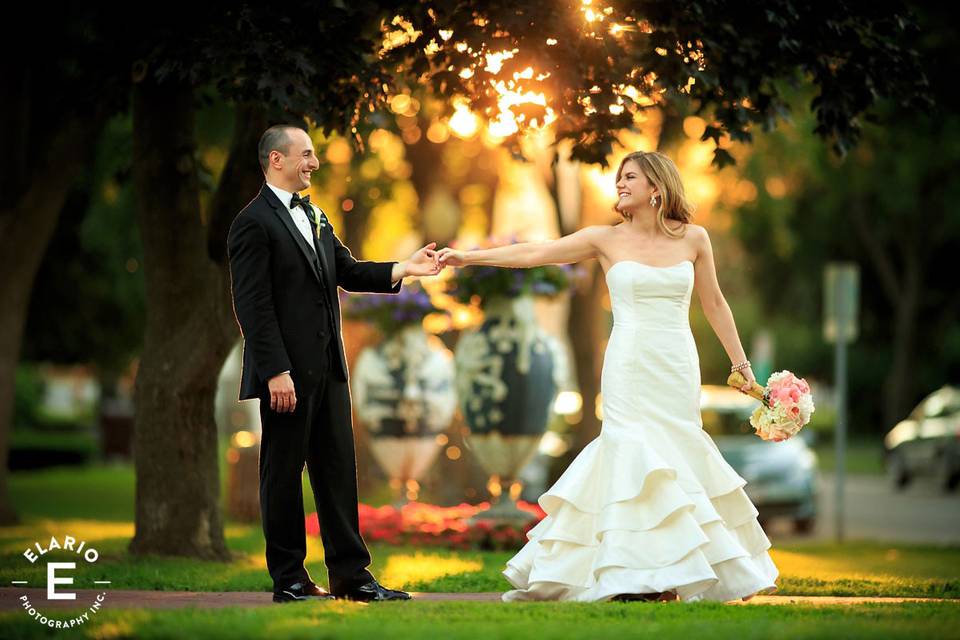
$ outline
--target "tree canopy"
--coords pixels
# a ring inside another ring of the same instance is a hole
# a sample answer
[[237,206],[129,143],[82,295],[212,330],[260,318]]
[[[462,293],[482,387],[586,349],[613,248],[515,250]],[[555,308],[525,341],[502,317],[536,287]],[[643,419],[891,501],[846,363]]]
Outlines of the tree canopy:
[[621,129],[640,126],[644,109],[689,105],[709,122],[702,139],[718,142],[714,160],[721,166],[733,161],[720,140],[749,141],[754,127],[770,130],[791,110],[778,87],[779,79],[816,87],[810,106],[816,116],[815,133],[829,140],[837,153],[844,154],[859,140],[863,120],[875,117],[872,107],[886,98],[910,109],[926,109],[933,105],[924,61],[914,46],[921,34],[908,4],[899,1],[810,3],[782,0],[758,3],[711,0],[677,3],[668,0],[523,2],[507,0],[448,2],[422,0],[382,3],[361,0],[352,2],[294,2],[283,12],[249,3],[209,7],[187,26],[176,15],[157,22],[135,68],[165,78],[180,78],[195,86],[211,83],[220,95],[240,102],[258,102],[294,117],[306,116],[321,129],[359,136],[368,117],[383,111],[391,97],[405,88],[424,86],[454,109],[461,102],[500,126],[507,144],[516,144],[516,132],[552,121],[559,139],[572,139],[574,158],[603,163]]
[[[831,141],[836,152],[843,154],[860,138],[861,120],[880,99],[890,99],[912,108],[926,108],[932,103],[922,61],[913,44],[919,35],[914,18],[902,2],[801,3],[790,0],[750,3],[711,0],[679,3],[666,0],[595,2],[501,2],[416,2],[401,8],[385,30],[387,47],[382,56],[406,81],[429,84],[436,92],[451,99],[462,97],[477,111],[495,121],[504,110],[512,110],[522,126],[554,118],[558,137],[574,140],[574,157],[590,162],[604,162],[620,130],[635,126],[644,109],[688,103],[709,122],[702,139],[750,141],[754,125],[770,131],[790,111],[778,87],[777,80],[811,84],[817,89],[810,106],[816,115],[816,133]],[[714,159],[721,167],[733,160],[727,151],[718,147]]]

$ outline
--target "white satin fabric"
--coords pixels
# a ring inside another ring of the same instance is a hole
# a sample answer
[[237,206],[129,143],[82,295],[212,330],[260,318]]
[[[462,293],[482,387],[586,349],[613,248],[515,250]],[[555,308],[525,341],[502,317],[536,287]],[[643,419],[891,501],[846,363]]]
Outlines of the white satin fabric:
[[556,483],[538,501],[548,516],[529,532],[527,544],[508,562],[503,574],[516,589],[503,594],[503,601],[534,600],[600,601],[616,595],[675,591],[682,601],[710,600],[726,601],[775,590],[778,572],[769,555],[770,542],[757,521],[758,512],[742,489],[746,483],[722,457],[715,443],[702,428],[699,403],[701,382],[698,355],[687,317],[694,279],[693,262],[686,261],[667,267],[654,267],[634,261],[619,261],[607,271],[614,323],[604,357],[601,386],[603,421],[601,434],[582,450]]

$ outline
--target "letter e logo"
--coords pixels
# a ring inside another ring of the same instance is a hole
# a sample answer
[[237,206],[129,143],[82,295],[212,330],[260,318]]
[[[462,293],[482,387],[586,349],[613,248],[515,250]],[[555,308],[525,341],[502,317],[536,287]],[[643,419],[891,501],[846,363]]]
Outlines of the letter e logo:
[[58,563],[48,562],[47,600],[76,600],[76,592],[65,592],[57,593],[55,589],[55,585],[60,584],[73,584],[73,577],[56,577],[56,569],[75,569],[75,563],[71,562]]

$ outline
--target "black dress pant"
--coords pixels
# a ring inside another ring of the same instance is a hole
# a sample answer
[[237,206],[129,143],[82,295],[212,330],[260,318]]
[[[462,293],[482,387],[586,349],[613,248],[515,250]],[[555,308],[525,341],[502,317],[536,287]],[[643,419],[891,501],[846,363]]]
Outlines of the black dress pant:
[[331,592],[336,593],[352,589],[373,579],[366,568],[370,562],[369,552],[359,532],[357,474],[348,383],[337,381],[330,371],[310,394],[303,395],[298,385],[296,410],[292,413],[278,413],[270,409],[268,389],[261,398],[260,501],[262,522],[266,544],[266,562],[276,591],[294,583],[311,580],[304,566],[306,552],[305,516],[303,507],[302,474],[306,464],[316,505]]

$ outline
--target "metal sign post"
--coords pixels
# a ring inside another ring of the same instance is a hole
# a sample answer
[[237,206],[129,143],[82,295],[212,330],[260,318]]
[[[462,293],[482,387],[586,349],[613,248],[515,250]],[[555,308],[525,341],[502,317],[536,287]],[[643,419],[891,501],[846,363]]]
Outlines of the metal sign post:
[[859,268],[856,264],[837,262],[827,264],[824,273],[824,336],[827,341],[835,343],[835,373],[834,377],[836,413],[835,440],[835,538],[839,544],[844,538],[844,510],[845,465],[847,430],[847,344],[856,340],[858,326]]

